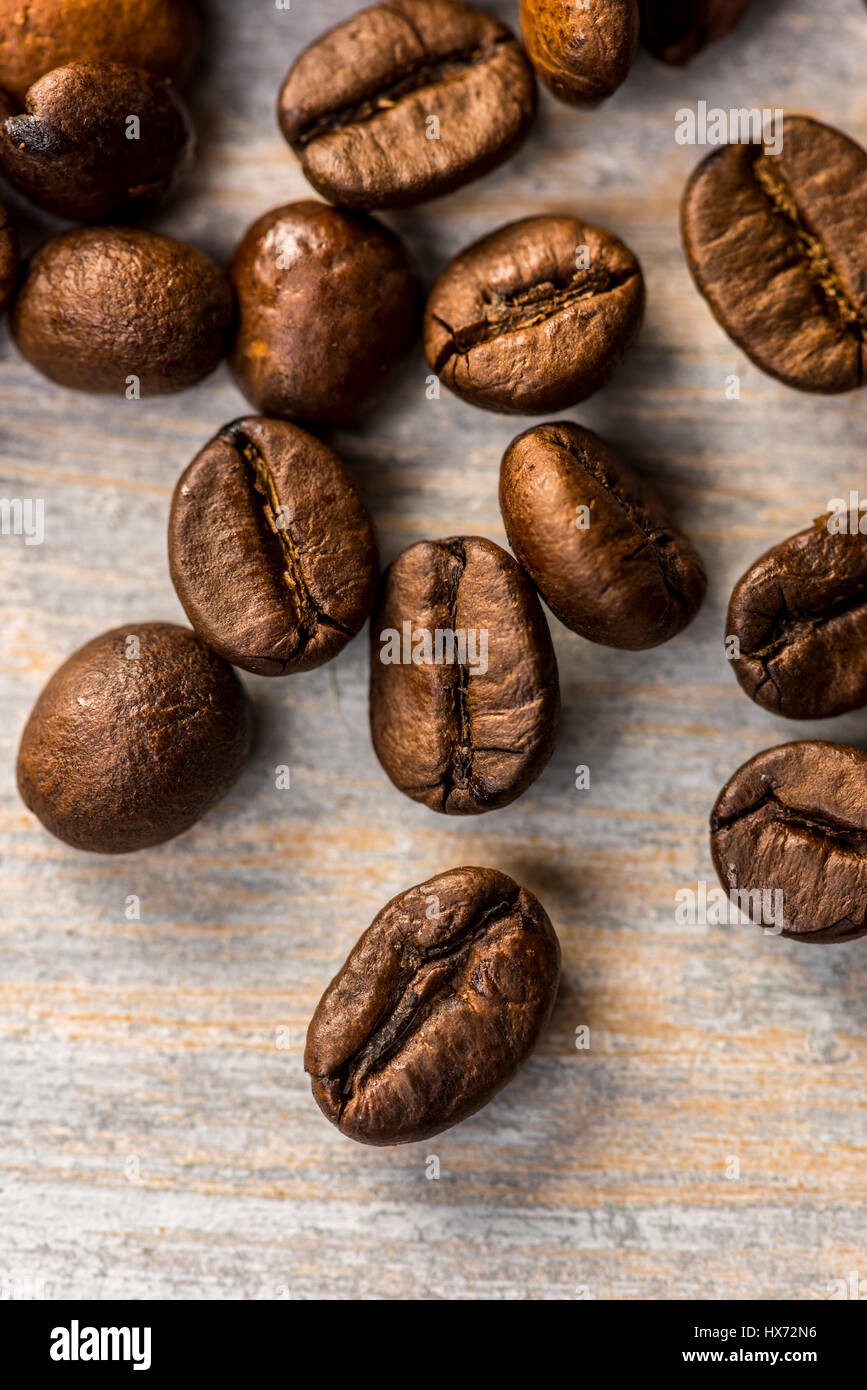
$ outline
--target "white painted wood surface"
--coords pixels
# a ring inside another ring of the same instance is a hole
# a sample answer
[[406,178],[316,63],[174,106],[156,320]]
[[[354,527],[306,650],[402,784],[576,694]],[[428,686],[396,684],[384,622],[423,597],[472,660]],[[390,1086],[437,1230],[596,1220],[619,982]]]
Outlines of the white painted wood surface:
[[[283,680],[246,679],[261,719],[256,753],[234,793],[190,834],[152,852],[115,860],[79,854],[52,840],[25,811],[14,790],[14,747],[34,697],[59,660],[93,634],[121,622],[182,616],[166,572],[165,529],[171,486],[189,459],[220,425],[247,410],[225,369],[183,397],[135,403],[68,393],[42,380],[0,340],[0,496],[45,498],[45,545],[0,538],[0,843],[0,1294],[142,1298],[608,1298],[828,1297],[828,1281],[867,1270],[864,1169],[867,1140],[867,943],[811,950],[740,927],[677,926],[675,892],[713,878],[705,822],[718,787],[751,752],[806,732],[867,745],[867,711],[811,727],[775,720],[741,695],[720,649],[729,588],[752,559],[864,481],[867,393],[829,400],[798,395],[759,374],[726,339],[691,285],[677,237],[680,188],[701,152],[674,143],[674,111],[695,101],[816,113],[867,143],[867,11],[860,0],[757,0],[738,34],[678,72],[643,56],[615,99],[588,115],[544,100],[528,146],[501,171],[440,202],[394,218],[428,281],[459,247],[506,220],[543,210],[575,211],[620,233],[644,260],[650,311],[638,348],[613,382],[573,416],[604,433],[653,475],[706,558],[711,592],[697,623],[671,645],[640,655],[601,650],[554,625],[565,705],[558,751],[544,776],[516,806],[477,820],[446,820],[399,796],[378,767],[366,731],[366,641],[316,673]],[[564,983],[551,1030],[521,1076],[479,1116],[427,1145],[377,1152],[350,1143],[319,1116],[300,1066],[304,1029],[323,987],[379,907],[398,890],[460,862],[497,865],[540,894],[563,940]],[[196,242],[225,263],[240,233],[261,211],[309,192],[273,118],[278,86],[293,56],[321,29],[357,8],[340,0],[293,0],[288,12],[265,0],[207,0],[206,52],[193,97],[202,157],[187,186],[152,225]],[[364,431],[333,440],[357,472],[376,521],[385,561],[418,537],[477,532],[504,541],[497,503],[497,463],[509,439],[528,423],[478,412],[447,395],[427,402],[420,351]],[[10,197],[29,247],[56,226]],[[574,767],[591,766],[591,790],[574,790]],[[275,790],[274,769],[291,764],[291,791]],[[741,376],[741,400],[725,400],[727,374]],[[577,1026],[590,1025],[591,1050],[575,1050]],[[141,920],[124,917],[128,895],[141,897]],[[439,1181],[425,1177],[431,1154],[442,1164]],[[512,21],[517,6],[490,5]]]

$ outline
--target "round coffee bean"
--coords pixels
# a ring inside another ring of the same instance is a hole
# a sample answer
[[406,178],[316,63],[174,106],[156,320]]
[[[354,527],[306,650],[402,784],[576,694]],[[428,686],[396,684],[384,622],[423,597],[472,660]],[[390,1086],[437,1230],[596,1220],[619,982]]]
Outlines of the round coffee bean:
[[12,333],[21,352],[40,372],[61,385],[85,391],[146,396],[181,391],[208,375],[221,360],[232,319],[232,294],[226,277],[205,254],[186,244],[158,234],[135,229],[87,227],[52,237],[34,254],[12,308]]
[[863,385],[867,376],[867,153],[839,131],[806,117],[785,117],[781,152],[773,155],[767,137],[762,145],[732,145],[718,148],[701,163],[687,184],[682,211],[683,232],[689,265],[697,285],[725,331],[760,368],[790,386],[806,391],[837,394]]
[[232,669],[185,628],[157,621],[115,629],[88,642],[54,673],[37,700],[22,736],[18,757],[18,786],[24,802],[50,832],[75,848],[102,853],[124,853],[159,844],[187,830],[229,790],[241,770],[250,741],[250,716],[243,688]]
[[829,533],[825,516],[808,528],[767,551],[737,582],[729,603],[726,636],[737,638],[737,654],[730,663],[742,688],[760,707],[788,718],[807,719],[831,717],[867,705],[867,535]]
[[504,413],[534,414],[566,408],[589,396],[611,376],[638,334],[646,296],[640,264],[626,246],[611,234],[564,215],[523,219],[490,234],[459,255],[437,279],[427,303],[424,331],[427,360],[444,384],[469,403]]
[[511,1079],[533,1049],[553,1010],[560,976],[560,947],[550,920],[536,898],[505,875],[489,868],[454,868],[398,895],[377,915],[323,995],[308,1030],[304,1064],[311,1077],[314,1098],[326,1117],[350,1138],[372,1145],[395,1145],[430,1138],[476,1113]]
[[751,0],[639,0],[642,21],[641,34],[642,41],[657,57],[670,64],[682,65],[707,44],[720,40],[732,31],[745,12]]
[[522,31],[530,59],[538,75],[556,97],[570,104],[583,105],[596,103],[610,96],[625,80],[636,54],[639,32],[639,13],[637,0],[584,0],[583,4],[575,5],[572,0],[521,0],[520,13]]
[[20,100],[35,81],[50,71],[71,62],[111,61],[135,67],[165,78],[181,78],[189,68],[197,46],[199,28],[194,9],[186,0],[61,0],[26,0],[0,0],[0,87]]
[[4,205],[0,202],[0,315],[5,310],[11,300],[17,280],[19,265],[19,247],[17,234],[14,226]]
[[867,754],[853,748],[821,741],[792,742],[760,753],[741,766],[720,794],[711,817],[712,858],[721,883],[756,924],[795,940],[822,943],[846,941],[867,934]]
[[59,216],[80,221],[96,221],[110,212],[125,219],[138,216],[154,208],[167,193],[190,150],[192,132],[187,117],[166,82],[142,71],[108,63],[75,63],[56,69],[37,81],[27,92],[24,114],[19,114],[0,97],[0,172],[32,200]]
[[410,351],[417,332],[420,305],[419,292],[400,240],[372,219],[309,200],[274,209],[256,221],[239,244],[230,271],[240,306],[240,324],[231,364],[241,390],[266,415],[337,424],[353,424],[380,392],[390,372]]
[[511,547],[554,613],[568,628],[597,643],[629,650],[639,650],[665,643],[684,629],[697,613],[706,592],[706,578],[700,559],[685,536],[674,526],[649,486],[623,464],[601,437],[570,422],[545,424],[526,431],[513,441],[503,458],[500,477],[500,505]]
[[370,719],[374,749],[391,781],[408,796],[437,811],[453,814],[474,814],[502,807],[516,799],[540,774],[551,756],[560,705],[557,665],[547,623],[530,582],[509,554],[485,538],[461,537],[435,542],[422,541],[401,553],[385,573],[371,621]]
[[349,207],[371,209],[409,206],[450,191],[502,164],[522,143],[535,114],[536,90],[532,72],[523,51],[508,29],[493,17],[452,0],[395,0],[361,11],[321,37],[301,54],[283,84],[278,104],[280,127],[301,161],[305,176],[323,196]]
[[371,522],[352,479],[337,456],[322,443],[293,424],[250,416],[225,427],[193,460],[175,487],[169,522],[170,573],[186,614],[201,639],[234,664],[263,675],[279,675],[315,668],[335,656],[362,627],[372,606],[378,574],[377,552]]

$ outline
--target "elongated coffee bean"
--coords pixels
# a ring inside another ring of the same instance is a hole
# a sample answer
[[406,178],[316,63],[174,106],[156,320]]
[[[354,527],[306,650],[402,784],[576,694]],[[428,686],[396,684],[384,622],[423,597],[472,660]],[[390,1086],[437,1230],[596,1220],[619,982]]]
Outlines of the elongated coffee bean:
[[593,641],[629,650],[645,649],[670,640],[687,626],[700,607],[707,584],[701,561],[689,541],[670,520],[649,486],[623,464],[600,436],[569,422],[540,425],[516,437],[503,457],[500,478],[500,503],[510,545],[553,612],[572,630]]
[[521,27],[529,56],[537,74],[556,97],[573,105],[593,104],[611,95],[626,78],[635,56],[639,34],[639,12],[637,0],[586,0],[577,6],[573,0],[520,0]]
[[736,584],[729,603],[726,637],[737,639],[737,653],[731,665],[742,688],[760,707],[792,719],[828,718],[867,705],[867,535],[828,533],[828,517],[822,517],[810,527],[769,550],[752,565]]
[[642,41],[657,57],[670,64],[680,65],[686,62],[706,45],[726,37],[735,27],[747,9],[751,0],[639,0],[642,24],[641,35]]
[[49,238],[32,257],[11,309],[12,334],[20,351],[43,375],[67,388],[125,396],[133,387],[141,396],[174,393],[192,385],[214,370],[223,355],[232,319],[233,304],[230,286],[224,274],[206,254],[191,246],[162,235],[134,228],[85,227]]
[[[63,218],[94,222],[110,213],[124,222],[153,209],[169,191],[190,150],[193,128],[168,83],[137,69],[110,63],[73,63],[47,73],[28,90],[23,113],[0,101],[0,172],[34,202]],[[138,122],[137,138],[130,138],[132,117]]]
[[589,396],[610,377],[635,339],[641,323],[645,296],[642,272],[636,257],[614,235],[565,215],[528,218],[499,229],[460,254],[437,279],[427,303],[424,328],[426,359],[447,387],[472,404],[505,413],[534,414],[566,408]]
[[867,153],[840,131],[803,116],[785,117],[781,152],[773,154],[767,137],[761,145],[729,145],[716,150],[700,164],[687,185],[682,208],[683,233],[689,265],[696,282],[723,328],[760,368],[796,389],[824,393],[840,393],[863,385],[867,376]]
[[477,1112],[507,1083],[530,1054],[553,1009],[560,975],[560,946],[548,916],[535,897],[504,874],[485,868],[456,868],[398,895],[379,912],[323,995],[308,1031],[304,1062],[318,1106],[343,1134],[371,1145],[395,1145],[430,1138]]
[[301,54],[284,82],[277,107],[282,131],[299,157],[306,177],[323,196],[348,207],[371,209],[404,207],[449,192],[504,162],[523,141],[536,111],[535,79],[522,49],[509,30],[492,16],[451,0],[393,0],[364,10],[326,33]]
[[402,552],[385,573],[371,621],[371,670],[370,715],[374,748],[391,781],[408,796],[435,810],[452,814],[473,814],[508,805],[534,781],[551,757],[559,708],[559,688],[556,661],[548,627],[532,585],[509,554],[485,538],[460,537],[436,542],[423,541]]
[[241,770],[250,744],[251,720],[244,690],[233,669],[186,628],[157,621],[117,628],[86,643],[55,672],[39,696],[23,733],[18,756],[18,787],[25,803],[51,833],[78,849],[104,853],[126,853],[159,844],[188,829],[229,790]]
[[172,579],[188,617],[200,637],[233,664],[263,675],[278,675],[314,668],[336,655],[364,624],[373,601],[378,574],[377,552],[371,522],[353,481],[338,457],[317,439],[290,423],[249,416],[225,427],[192,461],[175,487],[169,522],[169,556]]
[[0,314],[6,309],[12,297],[15,287],[19,264],[19,247],[17,234],[5,206],[0,202]]
[[867,934],[867,755],[851,747],[820,741],[793,742],[759,753],[738,770],[720,794],[711,817],[711,849],[720,882],[755,923],[761,923],[780,934],[801,941],[824,943],[847,941]]

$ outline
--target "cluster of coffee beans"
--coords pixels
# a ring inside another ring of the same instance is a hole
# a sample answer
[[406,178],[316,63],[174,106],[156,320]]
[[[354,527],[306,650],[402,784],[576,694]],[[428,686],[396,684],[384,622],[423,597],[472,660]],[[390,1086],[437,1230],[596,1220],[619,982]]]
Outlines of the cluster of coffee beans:
[[[46,684],[22,736],[17,777],[24,801],[50,831],[76,848],[115,854],[155,845],[189,828],[234,782],[250,745],[250,708],[233,666],[267,677],[309,670],[333,658],[371,617],[370,723],[374,748],[391,782],[409,797],[445,814],[478,814],[510,804],[539,776],[552,752],[560,703],[555,652],[539,595],[570,630],[608,646],[637,651],[671,640],[696,616],[707,587],[701,560],[650,488],[600,437],[572,422],[542,423],[515,438],[501,462],[500,503],[513,556],[481,536],[418,541],[380,577],[373,526],[347,467],[307,427],[355,424],[422,331],[428,365],[446,387],[477,408],[526,415],[561,411],[587,398],[614,374],[641,327],[646,290],[639,261],[615,234],[566,215],[530,217],[495,230],[454,258],[424,300],[399,237],[369,215],[441,196],[504,162],[525,138],[536,112],[535,69],[558,97],[581,103],[607,96],[627,74],[640,35],[665,60],[679,62],[735,25],[747,1],[522,0],[525,49],[500,21],[453,0],[396,0],[364,10],[315,41],[293,64],[278,95],[279,126],[323,201],[303,200],[265,212],[241,239],[227,275],[193,246],[114,222],[155,206],[189,158],[192,125],[171,85],[191,60],[195,29],[182,0],[79,0],[75,6],[33,0],[26,23],[0,40],[0,172],[33,201],[86,226],[51,237],[19,271],[14,233],[0,207],[0,302],[10,299],[13,340],[38,371],[69,388],[135,395],[179,391],[204,377],[227,353],[237,384],[258,413],[226,425],[192,460],[175,487],[169,521],[170,575],[194,631],[158,622],[110,631],[75,653]],[[425,1138],[475,1112],[516,1071],[550,1016],[560,974],[559,944],[548,917],[534,897],[497,870],[461,867],[404,892],[381,911],[323,997],[310,1028],[305,1060],[318,1104],[346,1135],[379,1145]],[[758,365],[801,390],[848,391],[867,376],[867,155],[843,135],[809,119],[788,120],[784,151],[733,145],[707,158],[688,184],[682,216],[694,278],[722,324]],[[867,756],[818,742],[760,754],[734,777],[713,811],[713,857],[729,888],[785,881],[787,935],[834,941],[867,932]],[[817,717],[867,704],[867,542],[815,527],[768,553],[737,585],[729,612],[738,681],[762,707],[793,717]]]

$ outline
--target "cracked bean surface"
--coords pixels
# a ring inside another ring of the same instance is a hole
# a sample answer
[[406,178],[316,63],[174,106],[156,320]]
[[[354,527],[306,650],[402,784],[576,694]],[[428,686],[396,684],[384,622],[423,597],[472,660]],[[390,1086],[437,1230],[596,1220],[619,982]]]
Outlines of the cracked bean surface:
[[[719,795],[711,816],[711,845],[713,860],[721,884],[729,893],[756,894],[781,895],[782,914],[771,930],[798,941],[825,943],[848,941],[867,934],[867,755],[857,749],[824,741],[799,741],[761,752],[739,768]],[[758,898],[753,918],[758,917]]]
[[566,215],[525,218],[497,230],[458,255],[436,280],[427,302],[424,325],[425,351],[429,365],[447,387],[471,404],[503,413],[534,414],[566,408],[589,396],[611,376],[632,344],[641,326],[645,300],[644,279],[637,259],[620,240],[608,232]]
[[281,89],[277,110],[282,131],[300,159],[305,176],[322,195],[343,206],[365,209],[406,207],[446,193],[500,165],[519,147],[526,135],[536,110],[535,80],[522,48],[508,29],[490,15],[451,0],[395,0],[363,10],[317,39],[296,60]]
[[465,867],[446,872],[398,895],[379,912],[321,998],[308,1031],[304,1062],[318,1106],[342,1133],[360,1142],[381,1146],[407,1143],[431,1137],[474,1114],[507,1083],[530,1054],[553,1009],[560,975],[560,946],[548,916],[536,898],[505,875],[492,869]]
[[713,152],[693,171],[682,204],[682,227],[688,261],[696,283],[724,330],[761,369],[796,389],[831,394],[853,390],[867,381],[867,153],[840,131],[807,117],[785,116],[782,151],[774,156],[766,138],[761,145],[728,145]]
[[[529,579],[506,551],[482,537],[458,537],[435,542],[423,541],[401,552],[385,573],[371,619],[370,723],[375,751],[392,782],[409,797],[447,814],[476,814],[510,804],[539,776],[551,756],[560,705],[556,659],[547,622]],[[462,653],[457,640],[462,633],[466,645]],[[455,647],[448,645],[448,634],[454,634]]]
[[827,515],[762,555],[737,582],[729,602],[726,636],[737,638],[738,654],[730,662],[741,687],[760,707],[788,718],[809,719],[833,717],[867,704],[867,535],[829,532]]
[[357,634],[369,614],[378,578],[378,558],[372,524],[353,480],[335,453],[296,425],[263,417],[245,417],[225,427],[192,461],[176,484],[169,518],[169,559],[172,579],[190,622],[202,639],[233,664],[261,675],[280,675],[314,668],[331,659]]

